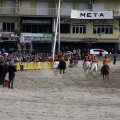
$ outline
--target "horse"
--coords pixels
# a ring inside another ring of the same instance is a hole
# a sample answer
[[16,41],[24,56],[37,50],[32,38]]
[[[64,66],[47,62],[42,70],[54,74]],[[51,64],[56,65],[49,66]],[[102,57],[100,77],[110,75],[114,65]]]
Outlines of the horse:
[[91,67],[91,63],[88,61],[86,61],[83,66],[84,70],[84,73],[87,75]]
[[106,79],[104,80],[109,79],[109,67],[106,65],[105,65],[101,68],[101,72],[103,76],[103,80]]
[[58,67],[60,71],[61,72],[59,73],[64,75],[66,67],[66,62],[64,60],[60,60],[59,63]]
[[55,61],[52,63],[52,67],[54,70],[54,71],[56,75],[59,70],[59,61]]
[[96,75],[98,68],[97,62],[92,62],[92,65],[90,70],[93,74],[93,76],[97,76]]

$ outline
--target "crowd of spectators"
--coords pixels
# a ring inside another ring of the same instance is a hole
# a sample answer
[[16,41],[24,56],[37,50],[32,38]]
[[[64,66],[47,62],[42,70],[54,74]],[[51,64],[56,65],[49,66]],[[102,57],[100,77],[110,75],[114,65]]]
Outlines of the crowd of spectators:
[[[0,49],[0,85],[3,85],[4,87],[8,86],[6,87],[10,88],[10,83],[11,85],[11,88],[13,88],[13,80],[14,80],[16,69],[15,71],[15,63],[20,62],[51,62],[53,61],[52,56],[52,54],[46,53],[36,53],[22,52],[22,53],[18,51],[13,52],[11,53],[7,53],[5,50],[5,48],[1,48],[3,49]],[[60,55],[64,56],[64,60],[68,61],[69,60],[70,60],[70,64],[75,63],[79,62],[78,61],[78,59],[84,59],[85,54],[89,51],[86,49],[79,49],[81,48],[75,49],[74,47],[73,51],[68,53],[69,50],[66,46],[64,50],[64,48],[62,48],[62,52],[58,54],[54,55],[59,57],[56,57],[59,59],[55,59],[55,60],[59,60]],[[9,81],[9,82],[6,82],[5,78],[7,73],[9,72],[9,77],[10,75],[11,73],[11,79],[10,76],[7,81]],[[113,49],[110,51],[109,49],[109,54],[112,53],[113,53]],[[12,67],[13,65],[14,67]],[[12,81],[11,83],[10,82],[11,81]]]

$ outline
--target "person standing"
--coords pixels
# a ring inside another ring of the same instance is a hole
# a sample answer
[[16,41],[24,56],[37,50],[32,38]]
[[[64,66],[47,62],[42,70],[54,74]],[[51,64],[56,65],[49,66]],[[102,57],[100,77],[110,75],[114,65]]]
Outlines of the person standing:
[[13,84],[15,76],[16,68],[13,62],[10,62],[9,65],[8,69],[9,77],[9,83],[8,88],[14,89],[13,88]]
[[114,54],[114,50],[115,49],[111,48],[111,54]]
[[75,57],[77,52],[75,48],[74,47],[73,52],[74,57]]
[[101,48],[99,51],[99,55],[102,56],[103,50]]
[[110,48],[108,48],[108,54],[112,53],[111,52]]
[[65,48],[65,52],[67,53],[68,49],[67,45]]
[[0,62],[0,85],[3,85],[3,74],[4,76],[3,68],[3,64],[4,63]]
[[65,50],[63,46],[62,49],[62,54],[64,54]]
[[79,47],[77,50],[77,55],[80,60],[81,56],[81,54],[80,56],[81,51]]
[[116,61],[118,56],[116,52],[113,54],[113,64],[116,64]]

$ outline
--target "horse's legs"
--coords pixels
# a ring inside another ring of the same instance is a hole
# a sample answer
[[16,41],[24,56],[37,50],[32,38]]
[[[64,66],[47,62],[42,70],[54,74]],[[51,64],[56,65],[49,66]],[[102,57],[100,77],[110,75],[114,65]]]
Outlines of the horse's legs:
[[60,69],[60,74],[63,74],[61,73],[62,69]]
[[96,71],[97,70],[93,71],[93,76],[96,76]]
[[109,79],[109,73],[107,76],[107,79]]
[[104,79],[104,73],[103,75],[103,81]]
[[65,73],[65,69],[63,69],[63,75]]

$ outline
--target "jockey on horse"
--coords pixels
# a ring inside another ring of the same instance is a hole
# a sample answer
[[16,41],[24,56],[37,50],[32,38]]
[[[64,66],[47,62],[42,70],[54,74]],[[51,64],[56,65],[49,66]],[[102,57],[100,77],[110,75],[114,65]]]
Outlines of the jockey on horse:
[[62,70],[64,75],[66,67],[66,63],[64,57],[65,56],[61,56],[58,67],[59,67],[60,71],[60,74],[62,74]]
[[91,58],[92,62],[90,71],[93,72],[93,76],[96,76],[97,71],[98,67],[98,60],[95,54],[92,55],[92,60]]
[[108,75],[109,73],[109,67],[108,63],[110,62],[108,58],[105,56],[105,59],[103,61],[103,67],[101,69],[101,75],[104,68],[105,66],[108,70]]
[[88,53],[87,53],[84,58],[83,67],[84,69],[84,63],[87,61],[91,63],[91,55]]
[[98,60],[96,55],[94,53],[91,58],[92,62],[93,63],[97,63],[97,67],[98,65]]

